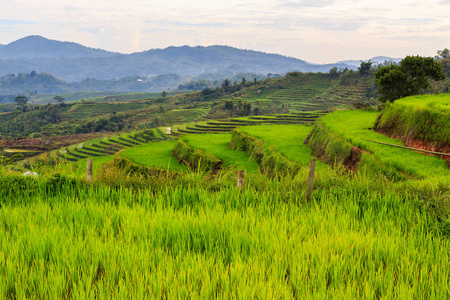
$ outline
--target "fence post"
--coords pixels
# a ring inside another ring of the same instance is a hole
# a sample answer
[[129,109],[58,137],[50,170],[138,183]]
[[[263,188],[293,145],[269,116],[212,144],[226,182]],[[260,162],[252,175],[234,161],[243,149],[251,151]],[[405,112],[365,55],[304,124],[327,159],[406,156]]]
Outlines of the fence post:
[[89,158],[87,160],[87,171],[86,180],[88,184],[91,183],[92,179],[92,160],[93,159]]
[[244,187],[244,170],[238,170],[237,173],[237,185],[238,189],[242,190]]
[[309,176],[308,179],[308,185],[306,193],[306,198],[307,202],[310,202],[312,192],[313,188],[314,179],[315,167],[316,159],[314,158],[312,158],[310,162]]

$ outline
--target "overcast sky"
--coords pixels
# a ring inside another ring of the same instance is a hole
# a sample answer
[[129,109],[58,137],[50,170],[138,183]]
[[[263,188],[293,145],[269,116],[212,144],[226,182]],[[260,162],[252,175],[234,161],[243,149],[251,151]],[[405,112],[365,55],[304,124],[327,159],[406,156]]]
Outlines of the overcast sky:
[[124,53],[136,52],[150,49],[186,45],[194,46],[223,45],[291,56],[315,63],[327,63],[350,59],[366,59],[376,56],[402,57],[409,55],[434,56],[439,49],[450,48],[450,0],[293,0],[224,0],[220,1],[214,0],[76,0],[0,0],[0,44],[6,44],[29,35],[39,35],[52,39],[75,42],[91,47]]

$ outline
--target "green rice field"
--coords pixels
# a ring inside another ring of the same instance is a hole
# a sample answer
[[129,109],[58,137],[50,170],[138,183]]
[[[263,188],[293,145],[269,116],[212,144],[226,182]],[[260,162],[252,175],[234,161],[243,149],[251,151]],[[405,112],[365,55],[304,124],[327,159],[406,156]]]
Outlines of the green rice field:
[[[33,166],[38,175],[27,177],[0,163],[0,299],[450,299],[450,172],[444,160],[411,151],[373,143],[366,139],[401,145],[400,141],[377,133],[372,129],[379,112],[354,110],[344,111],[339,110],[321,117],[316,123],[346,144],[363,149],[404,176],[400,181],[363,172],[348,172],[339,167],[335,168],[318,161],[310,200],[305,199],[312,148],[303,144],[313,127],[304,125],[248,125],[245,120],[216,122],[207,121],[180,125],[181,129],[229,126],[234,133],[183,134],[178,140],[137,142],[146,132],[137,132],[93,140],[68,147],[69,155],[77,154],[77,161],[54,160],[50,163]],[[172,155],[175,145],[189,155],[223,162],[223,168],[197,169],[178,163]],[[86,182],[87,157],[93,158],[93,180]],[[243,187],[237,187],[237,169],[246,169]],[[90,155],[113,148],[115,154],[98,156]],[[155,133],[158,138],[173,138],[161,128],[163,134]],[[304,87],[304,95],[313,95],[313,91]],[[238,148],[246,151],[231,150],[230,143]],[[279,167],[296,171],[282,172]],[[266,169],[274,166],[274,173]]]
[[361,177],[338,177],[325,173],[318,181],[311,203],[306,204],[302,192],[306,187],[306,179],[271,180],[256,174],[249,178],[243,191],[236,190],[233,175],[222,174],[219,181],[210,181],[199,175],[187,175],[174,186],[169,181],[155,189],[137,190],[105,186],[97,180],[91,187],[77,181],[39,178],[33,179],[3,175],[0,185],[0,297],[5,299],[104,298],[217,298],[324,299],[328,298],[353,299],[395,298],[408,299],[426,298],[443,299],[450,297],[450,243],[441,221],[420,204],[433,194],[416,195],[410,186],[399,193],[395,186]]
[[177,162],[175,158],[172,157],[172,150],[177,141],[165,141],[161,142],[147,144],[134,147],[121,152],[121,156],[127,158],[136,163],[141,165],[161,168],[182,171],[187,169],[185,166]]
[[231,136],[228,132],[224,134],[210,134],[192,135],[188,135],[183,138],[186,141],[192,146],[203,150],[208,153],[212,154],[223,162],[226,167],[234,166],[238,169],[243,169],[249,172],[257,172],[259,167],[257,163],[249,160],[249,156],[245,152],[241,151],[237,151],[230,149],[229,145]]
[[[310,126],[296,125],[262,125],[260,126],[252,126],[242,127],[241,130],[246,133],[256,137],[260,139],[264,142],[266,147],[272,146],[279,152],[289,159],[304,166],[308,166],[312,157],[312,151],[308,146],[303,144],[304,141],[312,129]],[[326,165],[318,161],[316,165],[320,168],[327,168]]]

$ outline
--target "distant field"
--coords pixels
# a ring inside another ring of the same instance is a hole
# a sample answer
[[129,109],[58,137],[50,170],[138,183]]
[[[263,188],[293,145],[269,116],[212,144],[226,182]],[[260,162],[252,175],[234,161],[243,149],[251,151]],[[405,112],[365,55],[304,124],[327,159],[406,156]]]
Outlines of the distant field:
[[122,156],[129,159],[134,162],[141,165],[155,167],[163,168],[167,169],[184,171],[188,169],[185,166],[178,163],[175,158],[172,157],[172,150],[177,141],[166,141],[162,142],[159,142],[142,145],[127,149],[121,153]]
[[207,113],[207,109],[201,109],[195,108],[197,109],[177,109],[171,110],[164,114],[164,118],[166,122],[170,124],[177,123],[193,122],[195,120],[199,118],[203,115]]
[[124,111],[142,109],[148,105],[144,103],[102,103],[88,104],[84,104],[78,104],[71,107],[71,109],[63,114],[64,120],[79,119],[87,118],[92,117],[96,117]]
[[90,91],[84,92],[85,91],[81,92],[62,93],[50,94],[38,94],[30,97],[30,102],[33,103],[37,104],[58,103],[52,98],[57,95],[62,97],[66,99],[66,101],[76,101],[82,99],[86,99],[96,97],[102,97],[108,96],[114,93],[109,92],[97,91],[88,92]]
[[85,91],[81,92],[60,93],[52,94],[39,94],[30,97],[30,102],[37,104],[58,103],[52,98],[57,95],[62,97],[66,99],[66,101],[72,101],[85,100],[97,102],[122,102],[145,99],[157,98],[161,97],[161,93],[133,93],[117,94],[116,92],[98,91]]
[[348,107],[357,102],[362,102],[367,103],[370,98],[367,94],[374,78],[370,76],[361,76],[357,74],[343,78],[335,79],[331,78],[329,74],[291,72],[284,77],[276,80],[272,79],[266,80],[263,84],[251,87],[244,91],[241,96],[243,100],[250,102],[254,106],[262,105],[266,106],[273,102],[281,104],[289,105],[290,112],[301,111],[312,111],[325,110],[334,107]]

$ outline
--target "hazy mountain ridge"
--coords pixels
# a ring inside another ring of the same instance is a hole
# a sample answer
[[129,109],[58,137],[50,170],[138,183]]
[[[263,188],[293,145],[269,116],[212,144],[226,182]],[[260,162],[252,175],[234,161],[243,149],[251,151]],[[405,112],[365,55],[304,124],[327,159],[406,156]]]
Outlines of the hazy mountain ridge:
[[[176,74],[180,76],[200,76],[204,74],[226,74],[229,78],[239,73],[254,73],[266,75],[269,73],[282,75],[290,71],[313,72],[327,72],[333,67],[355,69],[360,65],[360,60],[351,60],[339,62],[334,64],[318,65],[312,64],[300,59],[281,55],[234,48],[229,46],[192,46],[170,47],[163,49],[155,49],[129,54],[122,54],[91,48],[75,43],[50,40],[40,36],[29,36],[0,47],[0,76],[10,74],[29,73],[33,71],[40,73],[49,73],[64,81],[71,82],[80,82],[88,78],[94,78],[98,80],[111,80],[133,76],[152,77],[164,74]],[[392,58],[384,57],[376,57],[371,60],[377,63],[381,63]]]
[[339,61],[338,63],[346,64],[350,66],[359,67],[361,62],[362,61],[366,62],[369,61],[373,62],[375,64],[381,64],[385,62],[386,61],[392,61],[396,63],[400,62],[403,59],[401,58],[394,58],[383,56],[378,56],[370,59],[362,60],[349,60]]
[[110,57],[119,53],[109,52],[105,50],[91,48],[72,42],[63,42],[44,38],[40,36],[35,35],[22,38],[7,45],[3,45],[0,50],[0,59],[21,59],[44,58],[53,58],[64,57],[69,58],[92,57]]
[[331,67],[336,66],[344,68],[349,66],[342,64],[316,65],[308,63],[300,59],[250,50],[239,49],[227,46],[189,47],[191,46],[171,47],[163,49],[156,49],[130,54],[124,54],[108,52],[103,50],[90,48],[74,43],[54,41],[38,36],[30,36],[1,47],[0,52],[0,75],[15,73],[25,73],[33,71],[49,73],[66,81],[80,81],[86,78],[93,78],[105,80],[134,76],[154,76],[162,74],[177,74],[181,76],[196,76],[206,73],[216,73],[226,72],[230,73],[249,72],[264,74],[272,73],[281,74],[291,71],[314,72],[327,72]]

